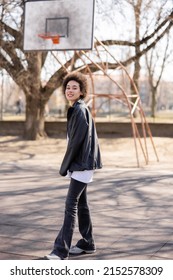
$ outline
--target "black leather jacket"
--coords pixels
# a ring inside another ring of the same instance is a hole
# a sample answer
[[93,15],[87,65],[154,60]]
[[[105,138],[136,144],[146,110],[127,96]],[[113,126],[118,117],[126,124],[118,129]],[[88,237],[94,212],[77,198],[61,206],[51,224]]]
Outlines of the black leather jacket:
[[60,174],[66,177],[68,169],[70,172],[76,171],[80,171],[98,169],[102,168],[100,152],[95,125],[92,118],[91,114],[88,108],[83,100],[78,100],[73,106],[68,109],[67,118],[67,134],[69,139],[66,152],[60,168]]

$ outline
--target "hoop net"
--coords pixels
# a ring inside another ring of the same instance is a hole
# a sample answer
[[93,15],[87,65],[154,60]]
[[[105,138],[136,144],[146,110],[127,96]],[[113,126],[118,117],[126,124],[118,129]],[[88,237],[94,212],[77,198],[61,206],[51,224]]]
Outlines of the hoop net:
[[52,35],[48,33],[44,33],[42,34],[38,34],[38,38],[39,37],[45,40],[47,39],[51,39],[54,45],[55,44],[59,44],[60,40],[60,36],[58,35]]

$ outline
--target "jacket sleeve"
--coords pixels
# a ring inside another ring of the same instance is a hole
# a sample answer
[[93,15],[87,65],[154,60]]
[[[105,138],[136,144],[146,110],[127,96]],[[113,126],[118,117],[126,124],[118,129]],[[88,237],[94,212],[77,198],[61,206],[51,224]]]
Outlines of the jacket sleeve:
[[75,159],[75,158],[78,154],[85,138],[88,128],[88,124],[83,111],[81,110],[79,110],[73,117],[72,115],[73,120],[72,121],[72,125],[69,137],[69,139],[66,152],[60,168],[60,175],[65,176],[67,175],[67,171],[68,171],[71,164]]

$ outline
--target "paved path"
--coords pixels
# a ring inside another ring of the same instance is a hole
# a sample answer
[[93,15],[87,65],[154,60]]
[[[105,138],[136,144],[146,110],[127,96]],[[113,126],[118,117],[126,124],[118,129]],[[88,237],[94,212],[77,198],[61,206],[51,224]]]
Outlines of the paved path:
[[[150,158],[149,165],[145,165],[140,155],[141,167],[137,167],[133,139],[121,139],[101,138],[100,142],[104,166],[102,170],[96,172],[94,182],[89,185],[88,190],[89,201],[93,222],[97,252],[92,255],[83,255],[72,257],[70,259],[106,259],[123,259],[128,260],[139,259],[173,259],[173,157],[173,138],[155,138],[154,142],[161,161],[157,162],[152,146],[148,147]],[[0,193],[1,197],[0,210],[0,260],[19,259],[24,260],[40,259],[51,250],[54,239],[62,223],[64,208],[64,201],[69,181],[58,174],[58,170],[65,150],[66,143],[65,139],[50,139],[26,142],[14,137],[0,137]],[[80,238],[77,227],[73,240],[73,244]]]

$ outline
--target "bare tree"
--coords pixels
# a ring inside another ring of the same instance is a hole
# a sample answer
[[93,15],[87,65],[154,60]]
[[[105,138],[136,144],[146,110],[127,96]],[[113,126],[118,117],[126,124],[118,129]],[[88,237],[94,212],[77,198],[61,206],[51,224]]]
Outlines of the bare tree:
[[[19,87],[23,90],[26,98],[26,109],[25,136],[26,139],[34,140],[40,137],[46,136],[44,125],[44,113],[46,104],[56,88],[60,87],[63,78],[67,70],[70,71],[76,70],[79,66],[78,65],[79,56],[75,52],[65,60],[64,65],[57,65],[59,66],[49,78],[46,84],[42,85],[41,74],[42,70],[50,53],[46,52],[38,52],[34,51],[30,52],[24,52],[22,43],[23,39],[23,7],[24,1],[20,0],[3,0],[0,9],[1,16],[0,19],[0,67],[6,70]],[[104,44],[112,46],[110,45],[128,46],[138,48],[138,52],[124,60],[122,64],[126,66],[133,62],[134,62],[155,46],[165,34],[169,31],[173,24],[173,13],[171,12],[165,16],[155,29],[141,39],[133,40],[135,41],[109,40],[103,41]],[[114,68],[118,67],[118,64],[114,63],[109,63],[108,68]],[[93,72],[97,70],[93,64],[87,64]],[[56,52],[56,56],[59,57],[59,52]],[[120,1],[115,1],[116,3],[120,3]],[[83,68],[85,72],[85,64]]]
[[[152,25],[154,30],[158,30],[158,26],[160,31],[162,28],[160,24],[161,21],[163,16],[162,12],[163,12],[165,4],[167,4],[168,0],[164,0],[160,1],[159,5],[155,5],[155,1],[151,0],[126,0],[126,1],[131,8],[133,12],[134,18],[134,34],[135,42],[140,42],[144,40],[145,41],[148,37],[148,33]],[[134,82],[138,90],[139,88],[139,81],[140,75],[141,65],[140,61],[141,55],[140,55],[142,48],[146,48],[140,44],[135,44],[133,49],[136,58],[134,62],[133,79]],[[131,91],[132,95],[135,94],[133,85],[132,87],[131,85]],[[151,16],[151,10],[153,13],[153,17],[148,17],[149,13]],[[152,46],[152,49],[155,49],[156,45],[156,44]],[[148,44],[149,40],[147,40],[147,42],[146,47]],[[136,112],[134,112],[134,117],[136,114]],[[135,100],[132,101],[135,102]],[[153,38],[155,37],[154,35]]]
[[[127,0],[127,1],[132,7],[134,15],[135,21],[135,40],[136,42],[140,41],[141,20],[141,12],[143,1],[144,0]],[[136,44],[134,48],[134,50],[135,54],[138,58],[135,60],[134,65],[133,79],[135,84],[137,88],[138,89],[139,89],[139,85],[138,85],[140,74],[140,68],[141,70],[140,61],[140,57],[138,57],[138,55],[140,52],[140,45]],[[132,95],[135,95],[134,88],[133,84],[132,86],[131,84],[131,91]],[[135,102],[134,98],[132,98],[133,102]],[[134,117],[136,114],[136,110],[134,113]]]
[[23,52],[23,1],[15,0],[17,1],[7,1],[3,0],[1,17],[0,24],[1,29],[0,40],[1,45],[0,58],[0,66],[7,71],[15,82],[24,92],[26,99],[26,121],[24,137],[27,139],[35,140],[40,136],[46,136],[44,128],[44,116],[45,106],[54,90],[60,86],[64,74],[64,68],[61,68],[51,77],[46,86],[42,86],[41,81],[41,72],[47,56],[47,52]]
[[169,34],[167,34],[166,42],[166,46],[163,52],[163,55],[161,55],[161,48],[159,49],[156,47],[154,48],[149,52],[145,55],[146,60],[146,64],[148,72],[148,78],[151,91],[151,117],[155,118],[156,114],[157,97],[157,93],[158,89],[161,79],[166,63],[166,62],[169,58],[171,53],[169,50],[169,45],[170,41]]

